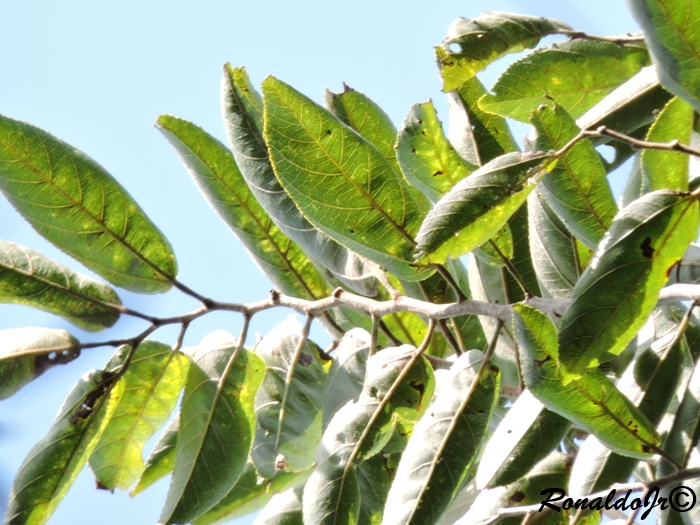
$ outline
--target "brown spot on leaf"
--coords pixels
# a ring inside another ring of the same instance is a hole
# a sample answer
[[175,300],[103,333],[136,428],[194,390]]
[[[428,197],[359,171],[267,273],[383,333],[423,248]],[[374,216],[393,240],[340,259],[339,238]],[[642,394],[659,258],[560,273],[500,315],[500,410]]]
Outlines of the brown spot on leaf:
[[432,175],[434,177],[444,174],[444,172],[440,170],[435,171]]
[[640,246],[642,255],[650,259],[652,258],[654,253],[654,249],[651,245],[651,239],[650,237],[646,237],[643,241]]

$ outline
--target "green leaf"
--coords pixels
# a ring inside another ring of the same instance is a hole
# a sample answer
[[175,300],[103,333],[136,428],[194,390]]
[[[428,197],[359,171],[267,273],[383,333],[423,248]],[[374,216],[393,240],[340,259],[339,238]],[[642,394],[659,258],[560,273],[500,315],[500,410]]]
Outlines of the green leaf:
[[29,124],[0,116],[0,189],[20,214],[24,216],[40,234],[90,269],[117,286],[140,293],[154,293],[168,291],[177,273],[177,266],[171,246],[121,185],[98,164],[83,153],[44,131]]
[[483,12],[477,19],[459,18],[453,21],[448,28],[448,36],[439,47],[447,53],[438,63],[443,77],[443,91],[447,92],[458,88],[489,64],[507,54],[520,52],[535,47],[542,37],[572,29],[568,26],[555,20],[518,14],[495,12]]
[[488,92],[476,76],[464,83],[457,91],[447,93],[449,112],[449,132],[450,140],[455,149],[464,159],[473,164],[480,166],[506,153],[520,150],[505,119],[499,116],[482,111],[477,101]]
[[[351,401],[338,410],[325,431],[316,456],[317,467],[306,484],[303,505],[305,523],[321,524],[357,523],[361,503],[358,485],[358,470],[365,461],[381,452],[393,435],[398,421],[410,428],[424,413],[432,396],[435,383],[431,367],[423,357],[417,360],[408,371],[404,372],[405,367],[410,365],[414,348],[408,345],[383,350],[370,357],[367,363],[367,372],[363,390],[356,402]],[[407,374],[397,387],[392,386],[403,373]]]
[[417,261],[421,263],[443,263],[449,259],[455,259],[486,242],[498,232],[523,203],[534,186],[530,181],[542,173],[543,155],[525,155],[518,153],[511,153],[502,156],[482,167],[456,185],[435,205],[422,224],[417,237]]
[[[689,167],[689,157],[686,153],[660,150],[645,149],[641,153],[641,168],[651,190],[669,189],[683,191],[688,191]],[[659,114],[646,136],[646,140],[653,142],[669,142],[676,140],[681,143],[689,144],[694,123],[694,108],[682,99],[673,98]]]
[[574,288],[573,300],[562,318],[559,342],[562,363],[568,372],[577,373],[609,360],[621,352],[645,322],[658,300],[658,294],[667,281],[669,271],[682,257],[689,244],[698,235],[698,208],[695,198],[676,192],[662,190],[647,194],[630,204],[618,214],[595,255]]
[[578,242],[549,206],[540,192],[536,190],[528,198],[529,241],[533,265],[543,296],[557,298],[569,298],[581,272],[582,262],[579,257]]
[[206,525],[223,522],[251,514],[265,507],[274,495],[290,487],[301,487],[309,476],[311,471],[300,473],[280,473],[272,480],[262,482],[252,462],[248,462],[231,491],[211,509],[193,521],[194,525]]
[[500,372],[494,365],[486,365],[480,374],[476,372],[481,362],[482,352],[471,351],[462,355],[452,367],[449,382],[431,404],[426,414],[416,425],[399,464],[385,507],[383,524],[434,523],[448,507],[472,471],[488,427],[488,421],[497,403],[500,390]]
[[644,31],[645,39],[654,60],[662,84],[672,92],[692,105],[700,113],[700,6],[693,0],[631,0],[629,3],[633,14]]
[[648,56],[645,48],[640,45],[621,46],[608,42],[575,39],[555,44],[536,51],[512,64],[501,76],[491,90],[495,93],[486,95],[478,102],[482,110],[528,123],[531,111],[539,106],[543,96],[550,98],[563,108],[574,118],[578,118],[616,88],[638,73],[642,67],[648,65]]
[[560,359],[556,329],[546,315],[521,303],[514,306],[513,321],[523,379],[526,387],[549,409],[577,424],[594,435],[614,451],[627,456],[647,459],[658,446],[658,436],[654,428],[639,410],[615,386],[600,370],[588,371],[584,376],[573,378],[566,377]]
[[229,335],[222,332],[215,332],[205,338],[198,347],[190,366],[182,404],[174,473],[160,522],[165,524],[189,522],[212,507],[230,491],[244,468],[249,453],[254,431],[253,403],[255,394],[262,380],[264,369],[262,360],[233,341]]
[[480,460],[476,477],[477,488],[494,487],[512,483],[523,477],[540,461],[550,454],[559,444],[571,425],[569,421],[556,413],[549,410],[528,391],[524,390],[500,422],[487,443]]
[[173,116],[163,115],[158,118],[159,129],[177,150],[195,182],[211,206],[244,245],[262,271],[273,283],[276,289],[292,296],[310,299],[325,297],[330,293],[329,285],[300,247],[281,232],[252,194],[231,153],[225,146],[196,125]]
[[65,330],[27,327],[19,328],[0,330],[0,400],[9,398],[27,384],[38,377],[51,367],[68,363],[76,359],[80,356],[79,342]]
[[94,370],[83,376],[68,395],[47,435],[32,448],[15,477],[3,523],[7,525],[37,525],[46,523],[82,469],[99,439],[111,414],[115,401],[121,394],[120,384],[114,388],[113,374]]
[[0,302],[32,306],[61,316],[77,326],[87,330],[94,331],[113,326],[119,318],[121,301],[115,291],[105,284],[76,273],[32,249],[0,239]]
[[373,260],[401,278],[417,280],[426,277],[426,271],[417,270],[413,265],[414,238],[422,218],[416,203],[391,166],[378,150],[328,112],[297,91],[276,79],[269,77],[263,84],[265,103],[265,135],[276,174],[282,185],[308,220],[320,230],[337,241]]
[[395,147],[397,132],[388,115],[373,101],[363,93],[344,85],[344,91],[340,93],[334,93],[326,90],[325,99],[327,109],[345,124],[355,130],[371,144],[398,170]]
[[177,440],[180,423],[180,414],[178,413],[164,429],[158,439],[145,464],[145,466],[136,485],[129,494],[133,496],[137,495],[163,477],[173,471],[175,461]]
[[284,235],[296,242],[307,255],[329,270],[347,286],[362,294],[375,295],[375,281],[370,271],[360,258],[317,229],[304,217],[278,180],[274,172],[263,133],[263,103],[261,97],[252,85],[245,70],[226,64],[224,70],[222,101],[225,127],[235,160],[252,193],[265,211]]
[[413,104],[398,134],[396,150],[399,164],[408,182],[422,191],[433,201],[437,201],[457,183],[475,170],[476,166],[469,164],[459,156],[447,139],[432,102],[432,100],[422,104]]
[[[543,178],[542,185],[548,190],[543,192],[548,203],[576,237],[589,247],[595,249],[610,225],[617,211],[616,203],[606,177],[606,170],[591,142],[587,140],[580,140],[558,159],[557,165]],[[531,122],[538,132],[537,148],[544,151],[561,149],[579,134],[580,130],[574,121],[564,109],[555,104],[544,103],[532,112]]]
[[[124,394],[119,398],[101,439],[90,458],[90,465],[100,483],[110,491],[116,488],[127,489],[138,479],[145,467],[142,457],[142,451],[145,444],[166,421],[174,409],[184,382],[188,362],[185,356],[177,352],[173,352],[171,346],[147,340],[139,345],[124,375],[120,378]],[[125,347],[121,350],[125,352],[131,347]]]
[[277,326],[256,345],[255,352],[264,362],[266,367],[265,377],[255,397],[255,411],[256,427],[251,456],[258,472],[263,478],[272,479],[280,472],[302,472],[312,467],[314,460],[314,454],[322,435],[322,417],[321,406],[327,387],[326,374],[330,364],[320,359],[318,347],[307,339],[296,318],[292,318]]

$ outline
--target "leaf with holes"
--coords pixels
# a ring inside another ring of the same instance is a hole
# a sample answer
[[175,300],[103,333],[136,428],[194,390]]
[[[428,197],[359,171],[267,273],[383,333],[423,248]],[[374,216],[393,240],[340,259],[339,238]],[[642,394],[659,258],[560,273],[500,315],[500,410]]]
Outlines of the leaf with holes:
[[44,131],[29,124],[0,116],[0,189],[20,214],[24,216],[41,235],[111,283],[135,292],[152,293],[168,291],[177,272],[177,266],[171,246],[121,185],[98,164],[83,153]]
[[74,272],[34,250],[0,239],[0,302],[32,306],[61,316],[77,326],[90,331],[95,331],[110,327],[115,324],[120,315],[119,308],[121,302],[115,291],[107,285]]
[[[688,191],[689,169],[689,156],[682,152],[646,149],[641,152],[641,168],[643,176],[648,183],[650,190],[669,189],[683,191]],[[695,112],[692,107],[682,99],[674,98],[662,110],[648,132],[646,140],[653,142],[670,142],[675,140],[685,144],[691,144],[691,133],[693,129]]]
[[649,62],[647,53],[643,45],[621,46],[613,43],[578,39],[574,39],[540,49],[512,64],[501,76],[491,90],[495,93],[486,95],[478,102],[482,110],[518,120],[528,122],[532,110],[538,107],[544,95],[553,100],[567,111],[573,118],[578,118],[615,89],[640,71]]
[[[591,249],[595,249],[610,225],[617,211],[617,206],[606,177],[606,170],[591,142],[587,140],[580,140],[559,158],[556,166],[542,179],[542,184],[546,190],[543,193],[547,202],[577,238]],[[561,107],[555,104],[544,103],[532,112],[531,122],[537,131],[537,148],[544,151],[561,149],[579,134],[580,130],[570,115]]]
[[589,371],[579,377],[567,376],[561,362],[561,357],[557,342],[556,328],[544,313],[520,303],[513,307],[513,322],[523,380],[532,394],[550,410],[572,421],[605,443],[611,449],[623,455],[644,459],[649,458],[658,447],[659,439],[655,429],[633,403],[621,393],[605,374],[598,370]]
[[326,296],[330,293],[329,285],[300,247],[281,232],[258,202],[246,183],[230,151],[222,144],[196,125],[173,116],[163,115],[158,118],[159,129],[177,150],[195,182],[211,206],[244,245],[257,264],[279,291],[298,297],[316,299]]
[[457,183],[475,170],[476,166],[469,164],[459,156],[447,139],[432,102],[431,101],[421,104],[413,104],[399,132],[396,150],[401,169],[409,183],[418,188],[433,201],[437,201]]
[[356,523],[361,504],[361,495],[359,491],[358,468],[362,468],[363,462],[380,453],[390,440],[399,421],[408,429],[424,414],[433,393],[435,382],[431,367],[423,356],[414,362],[398,386],[393,386],[402,373],[405,367],[410,365],[414,347],[406,345],[380,351],[368,360],[364,387],[357,402],[351,401],[338,410],[324,433],[316,455],[316,468],[306,484],[303,502],[304,522],[322,524]]
[[235,342],[229,335],[219,331],[208,335],[199,345],[190,366],[181,408],[180,424],[173,477],[161,517],[162,524],[188,523],[212,507],[227,494],[234,485],[246,464],[254,431],[253,403],[255,394],[262,380],[264,369],[262,360]]
[[415,268],[412,256],[415,244],[415,237],[422,219],[416,202],[384,156],[374,147],[328,112],[297,91],[276,79],[269,77],[263,84],[265,103],[265,135],[276,174],[284,188],[308,220],[327,235],[381,265],[401,278],[419,280],[427,276],[427,271]]
[[19,328],[0,330],[0,400],[9,398],[27,384],[41,375],[51,367],[68,363],[76,359],[80,356],[79,342],[65,330],[42,328],[27,327]]
[[234,68],[228,63],[224,67],[222,91],[222,109],[226,131],[236,163],[251,192],[282,233],[297,243],[304,253],[328,269],[347,286],[360,293],[371,295],[376,291],[373,277],[363,261],[355,253],[351,252],[317,229],[304,217],[290,197],[285,191],[274,173],[267,145],[263,136],[263,103],[261,97],[252,85],[244,68]]
[[321,401],[325,395],[327,386],[326,378],[330,363],[322,360],[319,355],[319,348],[307,339],[296,319],[289,319],[276,327],[256,345],[255,352],[265,363],[266,373],[255,399],[255,409],[256,427],[251,456],[259,474],[266,479],[273,479],[279,473],[302,472],[312,467],[314,460],[314,453],[322,436],[322,422]]
[[9,525],[38,525],[46,523],[84,466],[103,431],[121,391],[120,384],[115,387],[112,373],[94,370],[83,376],[68,395],[47,435],[32,448],[15,477],[3,523]]
[[[188,361],[184,355],[178,352],[173,352],[170,346],[154,341],[146,340],[138,346],[127,371],[119,380],[123,385],[123,395],[119,398],[102,437],[91,456],[89,464],[99,482],[110,491],[116,488],[127,489],[138,479],[145,467],[142,457],[142,451],[145,444],[166,421],[175,408],[186,374]],[[126,352],[131,347],[124,347],[121,351]]]
[[700,6],[693,0],[631,0],[629,3],[633,14],[644,31],[645,39],[654,60],[662,84],[672,92],[692,105],[700,113]]
[[669,271],[682,257],[688,246],[698,236],[698,206],[695,198],[679,192],[661,190],[644,195],[623,209],[616,217],[596,253],[574,288],[572,302],[562,317],[559,338],[561,361],[567,371],[576,374],[597,366],[620,353],[643,325],[656,304],[660,290],[667,282]]
[[479,351],[471,351],[462,355],[452,367],[449,381],[430,405],[425,416],[416,424],[399,463],[384,509],[384,524],[414,524],[435,523],[453,500],[465,482],[471,476],[488,427],[488,422],[497,403],[500,390],[500,371],[491,363],[478,372],[483,356]]
[[454,259],[476,248],[486,242],[498,232],[525,201],[529,193],[534,187],[534,181],[545,171],[546,155],[511,153],[500,157],[482,167],[460,182],[441,198],[425,219],[417,235],[416,260],[420,263],[443,263],[449,259]]
[[569,26],[552,19],[517,14],[496,12],[484,12],[476,19],[458,18],[449,25],[447,38],[441,43],[440,48],[446,52],[439,62],[443,77],[443,91],[447,92],[458,88],[489,64],[507,54],[520,52],[535,47],[544,36],[570,30]]

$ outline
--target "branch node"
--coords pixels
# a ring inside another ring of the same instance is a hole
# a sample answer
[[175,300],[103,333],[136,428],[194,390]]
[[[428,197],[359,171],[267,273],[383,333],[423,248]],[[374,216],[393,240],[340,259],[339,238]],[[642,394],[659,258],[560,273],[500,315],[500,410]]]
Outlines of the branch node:
[[280,301],[280,294],[277,290],[273,289],[269,290],[270,299],[274,305],[278,304]]
[[332,297],[335,299],[339,299],[343,292],[344,292],[343,288],[339,287],[332,291]]

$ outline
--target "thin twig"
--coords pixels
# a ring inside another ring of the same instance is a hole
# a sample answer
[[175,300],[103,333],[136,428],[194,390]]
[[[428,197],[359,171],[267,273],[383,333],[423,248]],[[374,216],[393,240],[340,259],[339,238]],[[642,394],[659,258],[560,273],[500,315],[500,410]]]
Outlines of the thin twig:
[[624,36],[614,36],[606,37],[593,35],[580,31],[569,31],[563,30],[556,33],[564,35],[572,39],[582,39],[594,41],[607,42],[622,46],[626,44],[633,44],[642,43],[644,40],[643,34],[628,34]]

